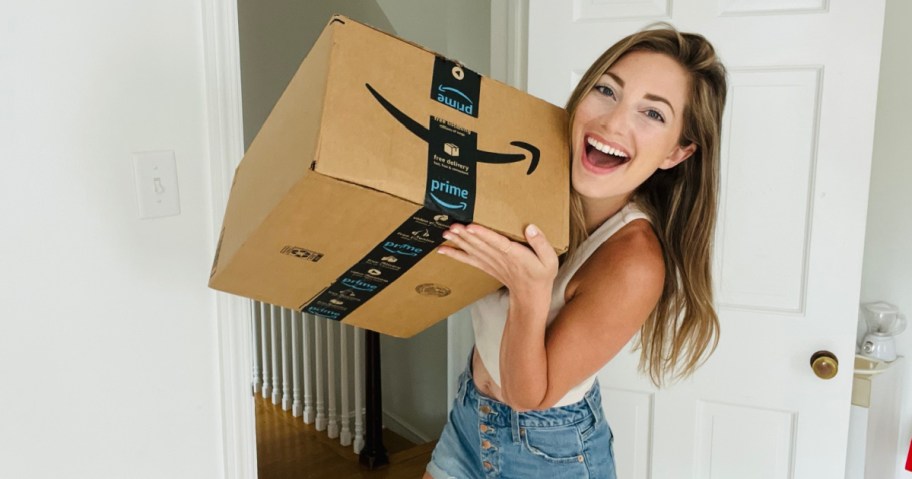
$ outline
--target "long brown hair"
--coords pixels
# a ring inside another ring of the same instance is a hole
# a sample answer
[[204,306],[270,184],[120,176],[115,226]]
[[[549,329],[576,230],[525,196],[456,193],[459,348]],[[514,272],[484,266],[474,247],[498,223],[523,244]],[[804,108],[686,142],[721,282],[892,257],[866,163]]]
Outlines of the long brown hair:
[[[625,54],[632,51],[646,51],[664,54],[678,62],[689,75],[689,93],[683,116],[684,124],[679,142],[681,146],[696,145],[696,150],[690,158],[673,168],[657,171],[634,191],[633,200],[650,218],[662,246],[666,275],[660,300],[639,332],[640,369],[649,375],[655,385],[663,385],[666,379],[674,380],[691,375],[712,352],[718,343],[719,324],[713,303],[711,270],[712,248],[718,202],[721,124],[727,89],[725,68],[719,60],[712,45],[701,35],[680,32],[667,24],[658,24],[623,39],[603,53],[587,71],[569,98],[566,108],[570,112],[572,124],[577,105],[590,91],[605,71]],[[584,219],[581,198],[571,187],[570,256],[588,236]]]

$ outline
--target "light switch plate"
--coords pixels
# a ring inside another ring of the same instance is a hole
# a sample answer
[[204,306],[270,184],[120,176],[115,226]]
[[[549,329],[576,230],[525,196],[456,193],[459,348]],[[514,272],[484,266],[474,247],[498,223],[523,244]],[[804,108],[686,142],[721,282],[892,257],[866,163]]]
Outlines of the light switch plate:
[[175,155],[173,151],[133,152],[134,176],[137,194],[140,218],[153,218],[180,215],[180,201],[177,177]]

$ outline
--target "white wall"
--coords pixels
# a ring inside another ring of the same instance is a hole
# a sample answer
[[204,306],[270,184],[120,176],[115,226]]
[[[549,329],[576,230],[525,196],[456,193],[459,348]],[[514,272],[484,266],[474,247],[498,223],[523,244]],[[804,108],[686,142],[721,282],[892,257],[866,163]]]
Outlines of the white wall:
[[423,0],[419,2],[412,0],[377,0],[377,4],[381,7],[398,35],[448,57],[457,60],[469,68],[481,74],[487,74],[490,70],[491,4],[488,0],[461,0],[457,2],[442,0]]
[[[909,146],[909,136],[912,131],[912,93],[907,83],[912,76],[912,58],[909,54],[909,47],[912,43],[912,32],[907,28],[912,19],[912,3],[907,0],[888,0],[886,4],[886,16],[877,109],[874,152],[868,212],[861,297],[862,301],[884,300],[896,304],[912,321],[912,192],[912,150]],[[896,479],[907,479],[911,473],[902,472],[899,459],[905,460],[912,434],[912,367],[907,366],[904,381],[903,403],[904,407],[897,447],[897,466]],[[897,338],[897,348],[900,355],[912,358],[912,327]]]
[[[0,175],[0,302],[3,306],[0,333],[0,478],[210,478],[223,477],[217,337],[213,296],[206,286],[213,251],[202,36],[201,2],[182,0],[46,0],[39,2],[3,2],[0,36],[0,142],[4,169]],[[136,204],[131,152],[162,149],[176,151],[182,214],[172,217],[141,221]]]
[[279,97],[333,14],[341,14],[384,31],[392,31],[392,27],[380,7],[372,0],[237,0],[240,45],[245,145],[249,145],[272,109]]

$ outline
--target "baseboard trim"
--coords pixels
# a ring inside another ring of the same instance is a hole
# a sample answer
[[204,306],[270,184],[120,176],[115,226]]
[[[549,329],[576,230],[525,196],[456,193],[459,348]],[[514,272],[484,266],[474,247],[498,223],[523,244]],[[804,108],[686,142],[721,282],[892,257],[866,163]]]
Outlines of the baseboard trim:
[[432,441],[432,435],[423,432],[418,428],[409,423],[401,417],[388,411],[384,411],[384,425],[393,432],[416,444],[423,444]]

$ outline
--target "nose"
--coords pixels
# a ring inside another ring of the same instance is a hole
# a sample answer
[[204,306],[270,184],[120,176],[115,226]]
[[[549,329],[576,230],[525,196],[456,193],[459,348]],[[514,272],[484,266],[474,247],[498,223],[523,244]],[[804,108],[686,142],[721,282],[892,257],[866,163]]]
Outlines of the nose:
[[629,125],[630,113],[628,108],[622,103],[615,105],[611,108],[604,111],[598,118],[598,125],[605,131],[615,133],[625,133]]

